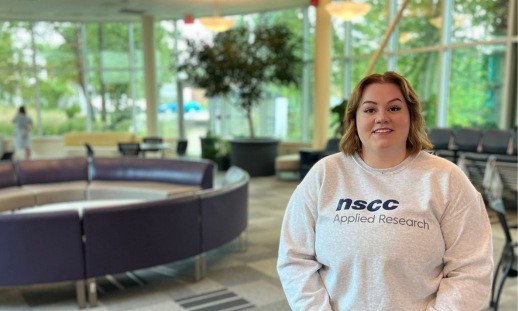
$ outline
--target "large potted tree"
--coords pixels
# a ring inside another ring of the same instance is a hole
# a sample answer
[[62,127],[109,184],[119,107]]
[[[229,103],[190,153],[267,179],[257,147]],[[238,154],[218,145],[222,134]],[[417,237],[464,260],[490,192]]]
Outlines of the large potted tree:
[[236,105],[244,114],[248,122],[249,139],[231,139],[231,164],[244,168],[252,176],[274,175],[274,161],[277,154],[279,140],[269,138],[259,138],[255,136],[252,114],[253,108],[258,105],[263,97],[265,87],[269,84],[284,86],[292,84],[297,85],[300,71],[299,42],[291,31],[284,25],[274,25],[272,26],[259,26],[252,30],[242,26],[216,35],[212,42],[198,42],[193,40],[187,41],[187,53],[189,57],[179,66],[179,70],[186,73],[188,81],[197,87],[204,88],[208,97],[220,96],[225,97],[231,94],[237,97]]

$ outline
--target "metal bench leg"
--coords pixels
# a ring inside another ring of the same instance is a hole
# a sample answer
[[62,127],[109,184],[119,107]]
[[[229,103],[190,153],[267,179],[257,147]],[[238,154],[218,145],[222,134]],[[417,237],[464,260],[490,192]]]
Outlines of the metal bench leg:
[[205,277],[206,273],[206,260],[205,253],[201,253],[201,254],[195,256],[194,259],[194,269],[195,267],[194,275],[195,281],[198,281]]
[[97,305],[97,290],[95,278],[89,278],[88,280],[87,278],[87,283],[88,299],[90,307],[96,307]]
[[239,235],[238,240],[238,252],[246,252],[247,250],[247,242],[248,238],[247,234],[247,230],[245,230]]
[[86,299],[85,286],[85,282],[84,280],[80,280],[75,282],[76,288],[76,296],[78,305],[80,309],[86,308]]

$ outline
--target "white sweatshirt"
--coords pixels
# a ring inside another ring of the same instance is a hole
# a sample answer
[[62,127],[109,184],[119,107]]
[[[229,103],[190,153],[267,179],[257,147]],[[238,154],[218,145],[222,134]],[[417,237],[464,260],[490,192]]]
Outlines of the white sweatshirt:
[[282,226],[277,267],[281,282],[292,310],[460,310],[475,311],[483,307],[491,287],[492,259],[491,228],[482,198],[459,168],[447,160],[421,152],[388,169],[372,169],[358,156],[349,156],[339,153],[324,158],[315,165],[294,192],[287,207]]

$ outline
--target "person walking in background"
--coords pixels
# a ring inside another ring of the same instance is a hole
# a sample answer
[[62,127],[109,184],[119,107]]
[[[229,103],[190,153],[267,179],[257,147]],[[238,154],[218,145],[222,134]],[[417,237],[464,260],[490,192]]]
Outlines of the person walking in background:
[[15,148],[18,149],[24,149],[24,156],[25,160],[30,159],[31,154],[30,143],[30,133],[33,128],[33,124],[32,120],[26,113],[25,106],[20,106],[18,112],[15,116],[12,121],[14,124],[15,130],[14,128]]
[[354,90],[348,102],[345,118],[346,130],[340,142],[340,152],[324,158],[314,165],[294,192],[288,204],[282,226],[277,269],[282,285],[292,310],[344,311],[349,310],[396,310],[429,311],[440,310],[473,311],[482,309],[490,292],[493,266],[491,228],[483,200],[464,173],[453,163],[423,151],[432,147],[428,139],[418,97],[408,81],[396,72],[366,76]]

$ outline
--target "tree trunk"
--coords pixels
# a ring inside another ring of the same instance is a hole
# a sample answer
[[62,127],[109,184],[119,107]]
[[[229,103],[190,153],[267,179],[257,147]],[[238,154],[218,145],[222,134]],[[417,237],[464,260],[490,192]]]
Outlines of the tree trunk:
[[254,129],[252,120],[251,111],[249,110],[247,110],[246,113],[247,118],[249,127],[250,138],[255,138]]
[[99,60],[100,68],[100,76],[99,74],[100,82],[100,90],[102,102],[101,109],[101,116],[103,127],[104,129],[106,126],[106,100],[105,95],[106,91],[106,87],[104,79],[104,70],[102,52],[103,54],[104,43],[103,24],[99,23],[98,37],[99,41],[99,54],[100,62]]

